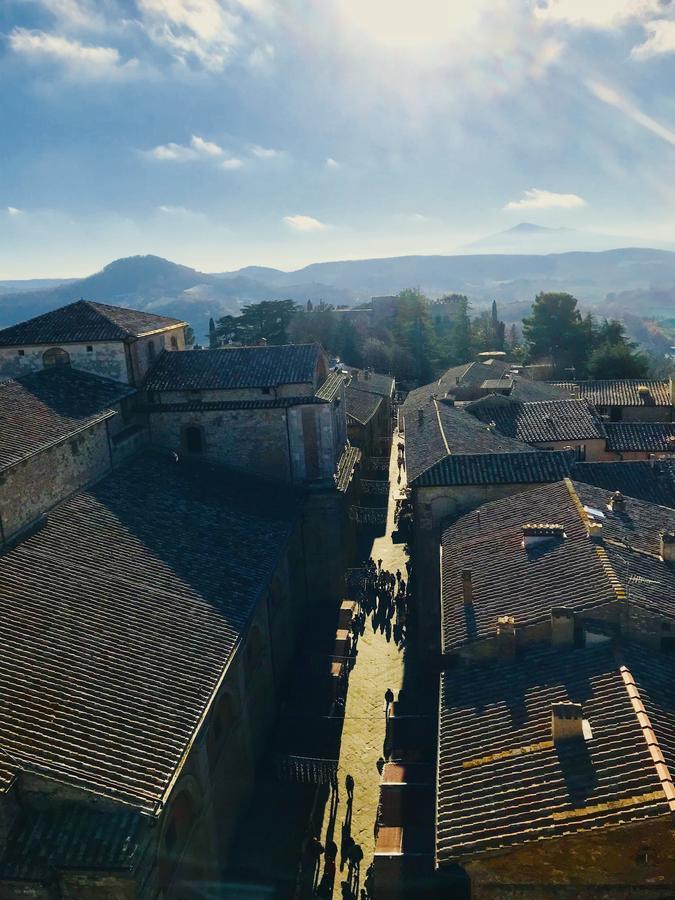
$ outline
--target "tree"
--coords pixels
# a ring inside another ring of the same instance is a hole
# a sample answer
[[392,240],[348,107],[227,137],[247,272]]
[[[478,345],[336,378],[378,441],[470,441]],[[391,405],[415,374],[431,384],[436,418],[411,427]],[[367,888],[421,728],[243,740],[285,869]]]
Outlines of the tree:
[[588,368],[590,377],[594,379],[615,379],[642,378],[648,374],[650,366],[649,360],[643,353],[635,352],[628,343],[615,343],[605,342],[595,349],[591,355]]
[[209,318],[209,349],[215,349],[219,347],[219,342],[216,330],[216,326],[213,318]]
[[464,295],[451,295],[457,304],[457,313],[451,339],[451,362],[459,364],[470,361],[473,355],[472,332],[471,321],[469,313],[470,309],[468,298]]
[[271,344],[282,344],[288,341],[288,328],[298,308],[293,300],[264,301],[244,306],[239,316],[223,316],[216,325],[216,335],[226,342],[245,344],[255,344],[264,339]]
[[397,295],[396,311],[392,324],[392,334],[395,346],[399,349],[407,352],[413,361],[412,370],[408,377],[419,384],[426,383],[432,379],[434,372],[433,359],[435,355],[434,339],[429,312],[429,299],[417,290],[407,289]]
[[505,323],[499,320],[498,314],[497,303],[493,299],[491,311],[491,334],[493,346],[486,349],[492,350],[503,351],[505,347]]
[[527,344],[527,354],[529,362],[550,358],[555,369],[559,371],[571,366],[575,368],[577,376],[584,373],[593,344],[592,319],[588,316],[584,321],[577,307],[578,300],[568,293],[541,293],[536,296],[531,315],[523,320],[523,334]]

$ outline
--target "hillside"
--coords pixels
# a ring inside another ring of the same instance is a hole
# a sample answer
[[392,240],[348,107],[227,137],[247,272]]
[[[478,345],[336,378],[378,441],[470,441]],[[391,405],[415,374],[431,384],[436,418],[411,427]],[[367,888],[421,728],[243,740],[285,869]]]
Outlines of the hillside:
[[672,317],[672,299],[675,288],[675,253],[656,249],[633,248],[598,252],[574,252],[558,254],[479,254],[448,256],[414,256],[317,263],[289,272],[258,266],[216,274],[205,273],[151,255],[116,260],[97,273],[86,278],[36,289],[14,281],[12,293],[0,293],[0,328],[81,298],[141,308],[185,319],[193,325],[198,341],[203,341],[208,330],[208,318],[236,313],[244,304],[265,299],[294,298],[298,303],[324,301],[334,304],[352,304],[380,294],[391,294],[413,285],[433,297],[449,292],[466,293],[476,308],[497,298],[506,322],[519,319],[539,291],[569,291],[579,298],[583,307],[594,309],[597,313],[619,315],[624,311],[635,316]]

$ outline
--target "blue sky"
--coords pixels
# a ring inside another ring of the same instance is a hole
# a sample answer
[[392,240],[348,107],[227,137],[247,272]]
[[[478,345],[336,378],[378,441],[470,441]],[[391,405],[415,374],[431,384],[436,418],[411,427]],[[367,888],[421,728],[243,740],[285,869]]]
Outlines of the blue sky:
[[451,252],[477,237],[525,221],[669,241],[675,230],[675,3],[655,0],[336,0],[3,0],[0,17],[0,278],[84,275],[121,256],[152,252],[207,271],[222,271],[253,263],[290,269],[315,260]]

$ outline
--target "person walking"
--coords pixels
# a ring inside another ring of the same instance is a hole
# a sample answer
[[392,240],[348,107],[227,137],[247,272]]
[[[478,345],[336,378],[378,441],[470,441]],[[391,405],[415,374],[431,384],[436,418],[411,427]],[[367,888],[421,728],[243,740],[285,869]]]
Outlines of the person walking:
[[390,705],[394,702],[394,694],[390,687],[386,689],[384,696],[384,705],[385,721],[387,717]]

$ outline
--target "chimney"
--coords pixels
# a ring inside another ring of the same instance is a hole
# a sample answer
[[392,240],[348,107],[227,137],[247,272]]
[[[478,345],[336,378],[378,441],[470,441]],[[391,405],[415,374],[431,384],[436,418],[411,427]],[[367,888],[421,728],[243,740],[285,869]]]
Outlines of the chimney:
[[574,642],[574,612],[570,609],[562,607],[553,607],[551,610],[551,642],[552,646],[571,646]]
[[595,543],[602,543],[603,539],[603,527],[601,523],[591,519],[588,525],[588,538]]
[[664,562],[675,563],[675,531],[670,531],[661,533],[660,538],[660,556]]
[[506,615],[498,617],[497,624],[497,656],[500,661],[505,662],[514,660],[516,651],[516,640],[515,621],[514,617]]
[[420,407],[417,412],[418,412],[418,426],[422,426],[424,421],[424,410]]
[[556,523],[525,523],[522,527],[522,546],[526,550],[536,545],[556,540],[561,540],[565,538],[564,526]]
[[613,492],[607,504],[609,509],[614,512],[621,512],[625,510],[625,499],[619,490]]
[[461,573],[463,600],[465,606],[473,606],[472,569],[463,568]]
[[561,702],[552,704],[551,726],[552,730],[552,737],[554,744],[560,744],[568,741],[584,739],[582,704],[570,702]]

